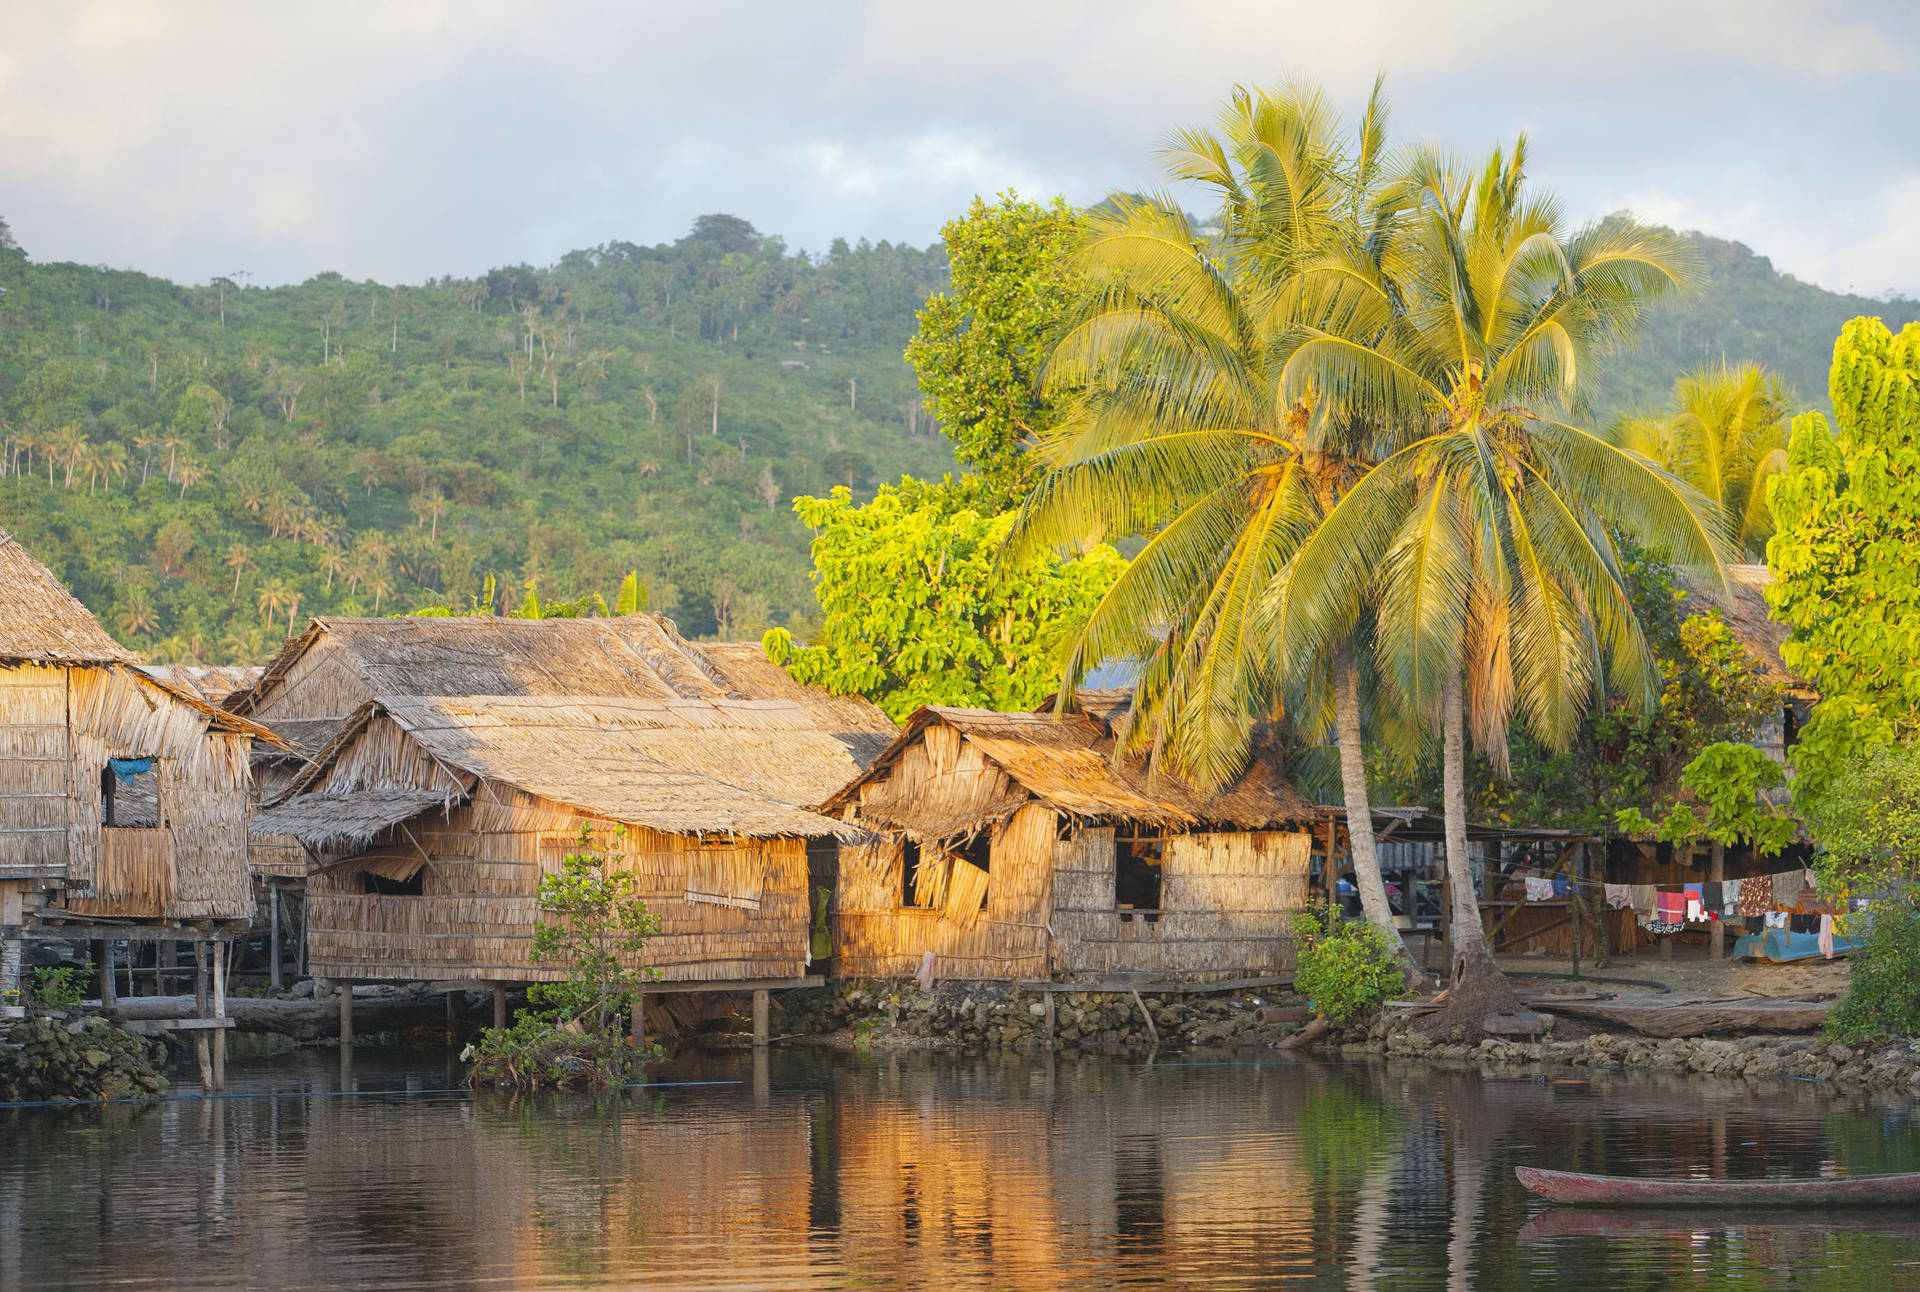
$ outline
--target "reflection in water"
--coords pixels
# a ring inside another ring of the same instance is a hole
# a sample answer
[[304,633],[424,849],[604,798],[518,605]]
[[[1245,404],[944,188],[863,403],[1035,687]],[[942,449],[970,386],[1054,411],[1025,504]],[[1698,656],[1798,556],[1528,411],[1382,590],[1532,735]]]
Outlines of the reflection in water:
[[1510,1170],[1519,1163],[1637,1174],[1798,1175],[1920,1168],[1920,1127],[1905,1100],[1836,1096],[1807,1084],[1597,1075],[1582,1083],[1497,1080],[1420,1068],[1275,1062],[1134,1064],[1064,1058],[1012,1063],[923,1054],[852,1058],[785,1051],[679,1061],[662,1078],[686,1082],[594,1101],[476,1099],[458,1091],[454,1064],[362,1051],[348,1068],[315,1053],[231,1073],[232,1099],[0,1112],[0,1287],[129,1287],[1074,1286],[1304,1281],[1354,1287],[1756,1286],[1788,1269],[1802,1287],[1913,1286],[1920,1224],[1905,1215],[1825,1217],[1574,1212],[1547,1208],[1520,1191]]

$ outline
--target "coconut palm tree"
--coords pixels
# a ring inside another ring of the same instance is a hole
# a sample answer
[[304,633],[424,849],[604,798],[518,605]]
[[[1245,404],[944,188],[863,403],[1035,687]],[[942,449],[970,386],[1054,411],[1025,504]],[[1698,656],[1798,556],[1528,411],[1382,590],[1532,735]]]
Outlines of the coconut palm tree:
[[1287,384],[1309,384],[1410,434],[1411,439],[1344,496],[1304,545],[1280,591],[1279,629],[1297,657],[1328,650],[1365,606],[1375,616],[1375,663],[1406,710],[1441,734],[1448,878],[1455,916],[1453,1021],[1476,1027],[1488,1003],[1511,999],[1484,943],[1466,852],[1464,766],[1467,717],[1477,746],[1504,770],[1506,733],[1516,714],[1549,749],[1565,746],[1586,703],[1606,687],[1651,703],[1658,686],[1657,669],[1630,604],[1612,534],[1620,531],[1670,551],[1678,562],[1718,570],[1726,545],[1713,505],[1677,477],[1583,429],[1565,416],[1597,349],[1628,338],[1644,307],[1688,285],[1693,267],[1686,244],[1664,231],[1616,218],[1569,233],[1552,199],[1525,193],[1525,138],[1508,154],[1498,149],[1477,173],[1430,149],[1412,154],[1405,175],[1410,206],[1380,262],[1387,274],[1374,288],[1393,306],[1381,327],[1315,330],[1288,356]]
[[1774,524],[1765,500],[1765,480],[1785,466],[1792,395],[1780,377],[1753,363],[1731,366],[1724,363],[1684,373],[1673,386],[1671,414],[1622,419],[1609,432],[1614,442],[1668,470],[1720,504],[1740,553],[1751,558],[1761,558]]
[[[1387,448],[1377,424],[1357,420],[1310,389],[1288,390],[1281,379],[1290,344],[1303,323],[1353,326],[1352,313],[1377,307],[1344,283],[1348,262],[1365,262],[1368,237],[1392,209],[1392,195],[1379,193],[1388,112],[1378,85],[1351,141],[1325,97],[1311,87],[1236,92],[1220,115],[1218,130],[1180,132],[1165,153],[1169,178],[1205,186],[1221,200],[1220,230],[1201,234],[1172,202],[1116,198],[1093,217],[1076,266],[1091,289],[1048,364],[1045,381],[1072,411],[1039,444],[1048,469],[1025,502],[1012,542],[1068,544],[1108,531],[1148,535],[1146,545],[1091,615],[1067,663],[1069,684],[1106,657],[1145,660],[1125,734],[1204,786],[1227,782],[1245,765],[1254,724],[1284,708],[1279,663],[1261,615],[1264,594],[1323,516]],[[1362,751],[1359,666],[1348,634],[1316,666],[1302,673],[1291,711],[1297,726],[1324,729],[1329,699],[1338,737],[1352,857],[1365,914],[1402,946],[1379,872]],[[1426,978],[1402,948],[1403,970],[1417,982]]]
[[256,601],[264,622],[269,623],[284,609],[297,601],[297,594],[283,579],[271,578],[262,583],[256,591]]
[[254,566],[254,558],[250,548],[241,543],[233,543],[228,549],[224,559],[224,565],[233,572],[234,579],[230,592],[230,601],[236,598],[243,574]]

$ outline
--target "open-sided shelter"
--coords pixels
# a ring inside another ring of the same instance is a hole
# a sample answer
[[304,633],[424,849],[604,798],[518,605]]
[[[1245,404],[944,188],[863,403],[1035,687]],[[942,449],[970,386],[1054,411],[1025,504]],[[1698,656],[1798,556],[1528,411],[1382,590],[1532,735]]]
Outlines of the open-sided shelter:
[[1083,691],[1077,711],[1062,716],[926,706],[910,716],[901,734],[863,773],[825,802],[822,809],[873,837],[841,849],[833,922],[835,973],[852,978],[917,974],[930,951],[937,977],[1048,982],[1231,980],[1286,973],[1293,965],[1289,917],[1304,905],[1314,825],[1319,816],[1265,756],[1220,794],[1203,795],[1171,773],[1150,770],[1141,759],[1115,756],[1114,725],[1123,712],[1124,696]]

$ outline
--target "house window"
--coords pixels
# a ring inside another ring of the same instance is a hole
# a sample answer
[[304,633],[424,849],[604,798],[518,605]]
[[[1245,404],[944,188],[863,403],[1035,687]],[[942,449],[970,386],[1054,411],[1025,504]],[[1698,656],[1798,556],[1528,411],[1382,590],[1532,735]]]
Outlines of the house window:
[[101,825],[112,828],[156,828],[162,824],[157,763],[154,758],[110,758],[101,773]]
[[406,879],[393,879],[370,872],[363,872],[364,893],[385,896],[423,896],[426,868],[422,866]]
[[1147,923],[1157,922],[1162,903],[1163,855],[1163,840],[1161,836],[1144,834],[1128,835],[1116,831],[1114,845],[1115,905],[1123,920],[1131,920],[1134,912],[1140,912]]
[[923,860],[920,846],[916,841],[908,840],[902,844],[902,890],[900,906],[905,907],[915,907],[920,868]]

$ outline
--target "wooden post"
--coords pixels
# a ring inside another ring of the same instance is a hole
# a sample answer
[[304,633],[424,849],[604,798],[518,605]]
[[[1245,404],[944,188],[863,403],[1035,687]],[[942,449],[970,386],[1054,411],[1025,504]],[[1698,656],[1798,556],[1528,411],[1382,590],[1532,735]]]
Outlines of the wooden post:
[[197,937],[194,941],[195,967],[195,1016],[199,1018],[209,1017],[209,971],[206,941]]
[[1044,1020],[1046,1040],[1051,1047],[1055,1037],[1056,1013],[1055,994],[1050,988],[1044,991],[1044,1001],[1045,1011]]
[[770,992],[765,989],[755,989],[752,994],[753,1043],[757,1047],[766,1046],[770,1041],[769,1010]]
[[[1725,938],[1726,932],[1723,911],[1717,910],[1708,913],[1712,917],[1710,924],[1710,957],[1716,960],[1724,958],[1726,949]],[[1725,846],[1717,841],[1710,844],[1710,880],[1718,884],[1724,880],[1725,862]]]
[[493,999],[493,1028],[503,1030],[507,1027],[507,995],[506,984],[499,982],[495,982],[492,987]]
[[339,1029],[340,1043],[343,1048],[351,1047],[354,1043],[353,1028],[353,986],[351,982],[336,979],[336,984],[340,992],[340,1025]]
[[17,1018],[23,1016],[20,993],[23,949],[22,934],[24,885],[16,883],[0,883],[0,1018]]
[[[1331,903],[1334,890],[1336,833],[1337,825],[1333,817],[1329,816],[1326,826],[1325,852],[1322,877],[1323,896],[1326,902]],[[1047,997],[1051,1004],[1051,992]]]
[[[630,1035],[631,1045],[637,1049],[645,1046],[645,1020],[646,992],[636,991],[631,1002],[630,1019]],[[756,1001],[756,1029],[760,1016],[758,1006]]]
[[[227,956],[231,944],[211,943],[212,954],[212,995],[213,1017],[217,1020],[224,1020],[226,1015]],[[212,1076],[215,1090],[224,1089],[227,1038],[225,1026],[214,1029],[212,1037]]]
[[1577,880],[1579,855],[1576,851],[1574,859],[1568,863],[1571,881],[1568,886],[1571,927],[1571,973],[1577,979],[1581,974],[1580,960],[1582,935],[1582,899]]
[[112,943],[106,939],[96,939],[93,943],[93,954],[96,964],[99,996],[103,1011],[112,1011],[117,1005]]
[[277,992],[283,990],[281,928],[281,897],[278,885],[269,882],[269,907],[270,927],[269,936],[270,990]]

